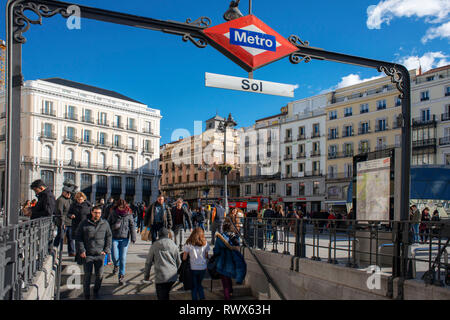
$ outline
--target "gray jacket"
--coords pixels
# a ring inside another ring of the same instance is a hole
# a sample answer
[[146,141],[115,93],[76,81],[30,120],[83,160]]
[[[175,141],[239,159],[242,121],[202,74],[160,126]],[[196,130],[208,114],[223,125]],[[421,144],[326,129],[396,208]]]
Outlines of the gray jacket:
[[95,223],[90,219],[84,219],[80,224],[77,229],[76,236],[75,236],[77,251],[81,253],[86,252],[86,256],[97,256],[101,255],[101,252],[110,253],[112,242],[112,235],[110,227],[107,221],[100,219],[99,223]]
[[145,265],[145,270],[144,275],[147,279],[150,275],[150,271],[154,262],[155,265],[155,283],[159,284],[160,283],[173,282],[177,281],[178,275],[178,268],[180,267],[181,263],[180,255],[177,246],[174,241],[168,238],[161,238],[153,243],[150,248],[148,254]]
[[216,206],[216,213],[214,221],[216,223],[220,223],[220,224],[224,222],[225,218],[225,208],[220,205],[218,206]]
[[412,222],[416,223],[416,224],[420,223],[421,219],[421,214],[419,210],[417,209],[415,209],[412,214],[412,219],[411,217]]
[[65,226],[72,226],[72,219],[68,218],[68,213],[72,200],[61,195],[56,201],[56,211],[55,216],[62,217]]
[[136,241],[136,231],[134,222],[133,215],[130,213],[123,217],[116,213],[114,209],[113,209],[108,217],[108,222],[110,226],[112,233],[112,239],[127,239],[131,237],[131,241],[134,242]]

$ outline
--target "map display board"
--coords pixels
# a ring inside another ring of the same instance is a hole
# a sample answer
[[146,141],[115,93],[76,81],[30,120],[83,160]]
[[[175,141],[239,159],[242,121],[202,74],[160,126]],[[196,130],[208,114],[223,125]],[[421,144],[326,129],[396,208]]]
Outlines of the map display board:
[[357,214],[358,220],[389,220],[390,198],[390,171],[391,159],[388,157],[379,159],[360,162],[357,163],[357,179],[356,192]]

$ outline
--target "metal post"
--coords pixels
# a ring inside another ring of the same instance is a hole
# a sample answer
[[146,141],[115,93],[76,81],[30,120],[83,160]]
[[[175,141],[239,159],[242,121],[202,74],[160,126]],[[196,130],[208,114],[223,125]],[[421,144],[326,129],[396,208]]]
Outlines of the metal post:
[[[227,175],[228,173],[225,169],[224,174],[224,189],[225,207],[225,212],[228,216],[228,202],[227,183]],[[226,164],[226,154],[227,156],[226,146],[227,134],[226,136],[227,128],[227,124],[225,121],[224,126],[224,167]]]

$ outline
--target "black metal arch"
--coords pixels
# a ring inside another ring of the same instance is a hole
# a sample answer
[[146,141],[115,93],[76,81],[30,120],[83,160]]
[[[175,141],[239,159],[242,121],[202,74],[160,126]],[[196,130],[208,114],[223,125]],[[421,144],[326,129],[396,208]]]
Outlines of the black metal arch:
[[[165,21],[69,3],[50,0],[8,0],[6,11],[7,78],[6,85],[6,165],[5,184],[7,224],[18,224],[19,198],[20,183],[19,179],[20,167],[20,110],[21,86],[23,81],[21,52],[22,46],[26,41],[24,34],[34,24],[42,24],[42,18],[48,18],[59,14],[66,19],[73,14],[67,10],[70,6],[75,5],[80,8],[81,18],[90,19],[158,31],[181,36],[183,41],[189,41],[199,48],[205,48],[208,44],[218,50],[240,66],[249,72],[254,71],[221,47],[206,37],[201,31],[211,25],[211,20],[205,16],[194,21],[187,19],[184,23],[173,21]],[[397,85],[402,101],[402,171],[401,220],[408,220],[409,210],[410,168],[410,153],[411,149],[410,126],[411,120],[410,79],[408,70],[403,66],[398,64],[338,53],[311,47],[307,41],[302,41],[297,35],[292,35],[287,39],[299,49],[289,56],[290,63],[296,64],[313,60],[325,60],[373,68],[391,77],[391,81]],[[38,17],[32,18],[26,15],[27,11],[34,14]]]

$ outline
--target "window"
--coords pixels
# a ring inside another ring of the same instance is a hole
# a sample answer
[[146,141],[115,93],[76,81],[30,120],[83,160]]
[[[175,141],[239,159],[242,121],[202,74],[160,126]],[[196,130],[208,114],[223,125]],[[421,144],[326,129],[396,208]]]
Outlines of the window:
[[74,150],[70,148],[68,148],[66,149],[65,160],[68,161],[69,161],[69,162],[74,160]]
[[87,122],[92,122],[91,110],[87,109],[85,109],[84,112],[84,121]]
[[320,136],[320,127],[318,123],[314,124],[313,125],[313,137],[316,137]]
[[52,160],[52,148],[49,146],[45,146],[43,149],[43,155],[44,161],[49,162],[49,164]]
[[338,133],[337,128],[331,128],[329,132],[329,139],[336,139],[338,137]]
[[71,105],[67,106],[67,113],[66,118],[68,119],[72,119],[72,120],[76,119],[75,108],[74,106],[69,106]]
[[135,123],[135,119],[131,118],[128,118],[128,129],[131,130],[136,130]]
[[151,141],[149,140],[145,140],[144,143],[144,149],[146,152],[150,152],[151,150]]
[[301,127],[299,127],[298,130],[298,139],[304,139],[305,137],[305,127],[303,126]]
[[349,126],[344,126],[344,135],[342,136],[347,137],[354,135],[353,134],[353,130],[352,125],[347,125]]
[[299,188],[298,195],[300,196],[304,196],[305,194],[305,184],[304,182],[300,182],[299,184]]
[[445,96],[450,96],[450,86],[447,86],[445,89]]
[[336,157],[337,151],[337,145],[330,145],[329,147],[328,154],[328,158],[331,159]]
[[333,178],[337,177],[337,165],[330,165],[328,168],[328,178]]
[[121,127],[121,116],[116,115],[114,121],[115,128],[116,127]]
[[276,183],[271,183],[270,182],[269,187],[270,194],[275,194],[276,192]]
[[52,124],[46,123],[44,125],[44,136],[47,138],[51,138],[52,136]]
[[257,186],[257,194],[263,194],[263,183],[258,183]]
[[319,195],[320,193],[320,182],[318,181],[314,181],[313,184],[313,195]]
[[379,119],[377,120],[376,131],[382,131],[386,130],[386,119]]
[[245,188],[245,193],[246,195],[250,195],[251,193],[251,185],[246,185]]
[[422,91],[420,94],[421,99],[419,100],[424,101],[425,101],[429,100],[429,92],[428,90],[426,91]]
[[286,167],[286,176],[289,177],[291,176],[291,165],[289,164],[290,165],[286,165],[285,169]]
[[129,137],[128,140],[128,146],[130,149],[134,149],[135,145],[134,141],[136,140],[132,137]]
[[344,117],[352,116],[352,107],[346,107],[344,110]]
[[421,121],[424,122],[430,121],[430,110],[429,108],[427,109],[422,109],[421,112]]
[[135,189],[135,179],[131,177],[127,177],[126,180],[126,190],[130,191],[134,191]]
[[107,176],[102,175],[98,175],[97,178],[97,183],[96,188],[97,186],[97,191],[99,191],[99,189],[104,189],[103,191],[107,191],[105,189],[107,189]]
[[313,145],[312,151],[312,155],[319,155],[320,153],[320,142],[314,142]]
[[377,110],[387,109],[386,108],[386,100],[384,99],[382,100],[378,100],[377,103]]
[[395,106],[401,106],[401,99],[398,97],[396,97],[395,100]]
[[54,190],[54,172],[52,171],[46,170],[42,170],[41,173],[41,178],[46,185],[51,189]]
[[369,152],[369,141],[367,140],[362,140],[361,142],[360,140],[360,144],[359,151],[361,153],[365,153]]
[[120,170],[120,157],[119,155],[115,155],[114,158],[114,165],[115,169]]
[[353,144],[351,143],[345,143],[343,146],[344,155],[348,157],[349,156],[353,156]]
[[368,103],[364,103],[366,104],[361,104],[360,107],[360,112],[361,114],[366,113],[370,112],[369,111],[369,107]]
[[128,161],[127,166],[128,164],[128,169],[134,169],[134,158],[132,157],[128,157]]
[[44,110],[43,110],[45,114],[51,114],[53,110],[53,102],[48,101],[44,101]]
[[67,139],[72,140],[76,139],[75,138],[75,128],[71,127],[67,127]]
[[114,138],[114,146],[119,147],[120,145],[120,137],[119,135],[115,135]]
[[313,168],[313,173],[316,174],[320,174],[320,161],[314,161],[312,162]]
[[304,163],[298,163],[298,171],[299,173],[303,173],[304,171]]
[[105,143],[106,134],[102,132],[100,132],[99,135],[99,141],[98,141],[100,145],[104,145]]
[[100,112],[99,117],[99,124],[104,125],[108,124],[107,123],[107,114],[103,112]]
[[346,177],[352,177],[353,165],[352,163],[347,163],[345,164],[344,165],[344,172]]
[[292,185],[293,184],[289,183],[285,185],[285,188],[286,196],[291,196],[292,194]]
[[89,130],[84,130],[83,141],[88,143],[91,142],[91,131]]
[[106,157],[105,153],[101,152],[99,155],[99,165],[104,168],[106,167]]
[[87,167],[90,167],[91,161],[91,155],[89,151],[84,151],[82,157],[83,164]]
[[369,133],[369,128],[370,130],[369,123],[370,122],[362,122],[360,128],[360,134],[364,134]]
[[64,172],[63,177],[64,177],[64,181],[71,180],[74,182],[75,182],[75,173],[71,172]]
[[386,138],[384,137],[377,137],[377,142],[376,149],[379,150],[385,149],[386,145]]
[[337,110],[332,110],[334,111],[330,111],[329,114],[329,120],[337,119]]

